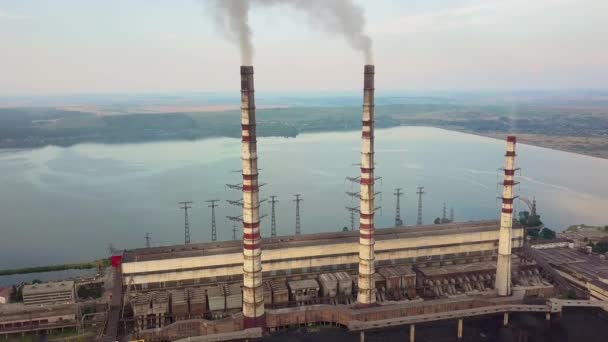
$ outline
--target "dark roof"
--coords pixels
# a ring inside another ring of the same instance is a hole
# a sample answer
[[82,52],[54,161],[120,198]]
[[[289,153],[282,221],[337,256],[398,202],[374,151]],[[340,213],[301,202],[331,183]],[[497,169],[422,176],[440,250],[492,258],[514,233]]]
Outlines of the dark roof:
[[[220,242],[213,242],[135,249],[124,252],[123,262],[145,261],[224,254],[242,252],[242,241],[222,241]],[[452,234],[468,231],[477,231],[498,230],[499,220],[487,220],[485,221],[473,221],[458,223],[453,223],[376,229],[375,236],[376,241],[424,236]],[[347,231],[345,232],[321,233],[263,238],[261,242],[264,250],[269,250],[290,247],[295,247],[352,242],[359,242],[359,231]]]

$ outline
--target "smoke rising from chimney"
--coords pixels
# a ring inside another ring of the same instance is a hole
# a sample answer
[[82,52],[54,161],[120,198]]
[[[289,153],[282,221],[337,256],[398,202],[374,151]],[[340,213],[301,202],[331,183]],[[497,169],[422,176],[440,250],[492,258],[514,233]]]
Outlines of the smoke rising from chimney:
[[373,64],[372,41],[370,37],[364,32],[365,20],[363,9],[355,5],[352,0],[253,0],[254,3],[259,3],[265,5],[286,5],[291,6],[298,11],[307,12],[313,26],[318,27],[331,34],[342,35],[348,44],[354,49],[362,53],[365,60],[365,64]]
[[[366,64],[373,64],[372,39],[364,32],[365,20],[363,9],[355,5],[352,0],[251,0],[251,4],[263,6],[283,5],[292,7],[298,11],[306,12],[313,26],[318,27],[331,34],[343,36],[347,43],[354,49],[362,53]],[[240,47],[242,64],[250,65],[252,61],[253,47],[251,40],[251,29],[248,22],[249,0],[215,0],[213,8],[216,21],[231,40],[237,41]]]
[[213,14],[213,17],[216,23],[228,40],[235,42],[239,47],[241,58],[241,65],[252,65],[253,53],[253,46],[251,38],[252,32],[248,22],[249,0],[215,0],[210,2],[210,8]]

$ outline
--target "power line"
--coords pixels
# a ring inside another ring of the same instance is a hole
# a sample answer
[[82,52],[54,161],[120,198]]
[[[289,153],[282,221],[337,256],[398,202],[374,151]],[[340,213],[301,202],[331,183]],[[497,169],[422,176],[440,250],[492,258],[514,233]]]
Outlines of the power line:
[[273,237],[277,236],[276,223],[276,217],[275,204],[279,202],[276,198],[278,196],[272,195],[270,196],[271,210],[271,236]]
[[295,194],[295,199],[292,201],[296,203],[296,215],[295,232],[296,236],[301,234],[301,226],[300,207],[300,203],[304,200],[300,198],[301,194]]
[[190,206],[193,202],[191,201],[186,201],[177,203],[180,205],[180,209],[184,209],[184,238],[185,244],[190,244],[190,227],[188,213],[188,209],[193,208]]
[[395,191],[394,195],[396,196],[396,205],[395,222],[395,226],[400,227],[398,226],[403,226],[403,220],[401,219],[400,208],[400,197],[404,194],[401,192],[401,188],[396,188]]
[[426,193],[423,191],[424,187],[418,187],[418,189],[416,193],[418,196],[418,206],[417,221],[417,225],[422,225],[422,195]]
[[446,204],[447,203],[443,202],[442,211],[442,218],[441,223],[446,223],[447,221],[447,211]]
[[215,208],[219,206],[216,203],[220,201],[219,199],[215,199],[213,200],[207,200],[206,202],[211,204],[207,206],[211,208],[211,240],[216,242],[217,238],[217,231],[215,213]]

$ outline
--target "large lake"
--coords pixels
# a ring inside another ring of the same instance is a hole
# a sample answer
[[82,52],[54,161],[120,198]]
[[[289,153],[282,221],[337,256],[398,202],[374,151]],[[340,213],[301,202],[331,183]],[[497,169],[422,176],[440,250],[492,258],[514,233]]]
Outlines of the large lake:
[[[183,243],[183,213],[176,202],[187,200],[195,201],[190,214],[192,241],[210,241],[210,210],[204,201],[212,199],[238,199],[241,193],[226,188],[225,183],[240,183],[240,144],[238,139],[221,138],[189,142],[168,142],[114,145],[84,144],[68,148],[52,147],[30,150],[0,150],[0,269],[23,266],[92,260],[106,255],[109,243],[118,248],[144,247],[146,232],[151,233],[153,246]],[[377,175],[383,178],[377,189],[383,192],[376,203],[382,207],[377,216],[377,227],[387,227],[393,225],[395,206],[394,187],[403,188],[402,211],[407,225],[415,223],[417,207],[415,191],[417,186],[425,186],[423,216],[426,224],[441,214],[442,203],[454,206],[456,221],[498,218],[501,174],[498,170],[503,165],[505,142],[472,135],[432,128],[401,127],[376,131],[376,159]],[[345,207],[357,204],[343,192],[358,189],[344,178],[358,175],[360,132],[303,134],[295,138],[259,138],[260,181],[268,183],[261,190],[261,196],[277,195],[279,200],[277,211],[278,234],[294,233],[295,209],[292,194],[301,193],[304,200],[301,205],[303,233],[338,231],[349,224],[349,214]],[[559,229],[579,223],[608,225],[608,160],[518,144],[517,166],[522,168],[517,194],[530,199],[536,197],[540,214],[547,225]],[[238,214],[239,210],[223,201],[217,209],[218,239],[232,239],[232,224],[224,216]],[[269,236],[270,218],[262,220],[262,235]],[[262,212],[270,215],[270,204],[262,203]],[[517,209],[525,209],[525,202],[516,203]]]

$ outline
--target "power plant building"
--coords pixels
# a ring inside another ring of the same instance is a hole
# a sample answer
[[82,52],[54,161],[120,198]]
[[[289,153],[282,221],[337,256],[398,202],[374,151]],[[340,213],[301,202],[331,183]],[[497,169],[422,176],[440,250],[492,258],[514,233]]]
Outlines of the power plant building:
[[[243,273],[242,242],[236,241],[217,242],[136,249],[125,252],[122,265],[123,285],[138,290],[181,287],[222,282],[242,281]],[[469,259],[473,261],[496,258],[499,236],[499,222],[494,220],[410,227],[404,227],[377,229],[375,236],[375,259],[378,267],[400,264],[412,265],[417,264],[438,264],[459,259]],[[355,231],[313,234],[268,238],[260,239],[265,251],[261,258],[264,279],[333,272],[341,270],[356,272],[359,264],[359,232]],[[523,237],[523,228],[514,226],[512,233],[512,248],[522,247]]]
[[69,304],[74,303],[75,298],[74,289],[74,281],[63,281],[61,282],[52,282],[28,285],[24,285],[23,290],[23,303],[26,305],[41,305],[64,304]]

